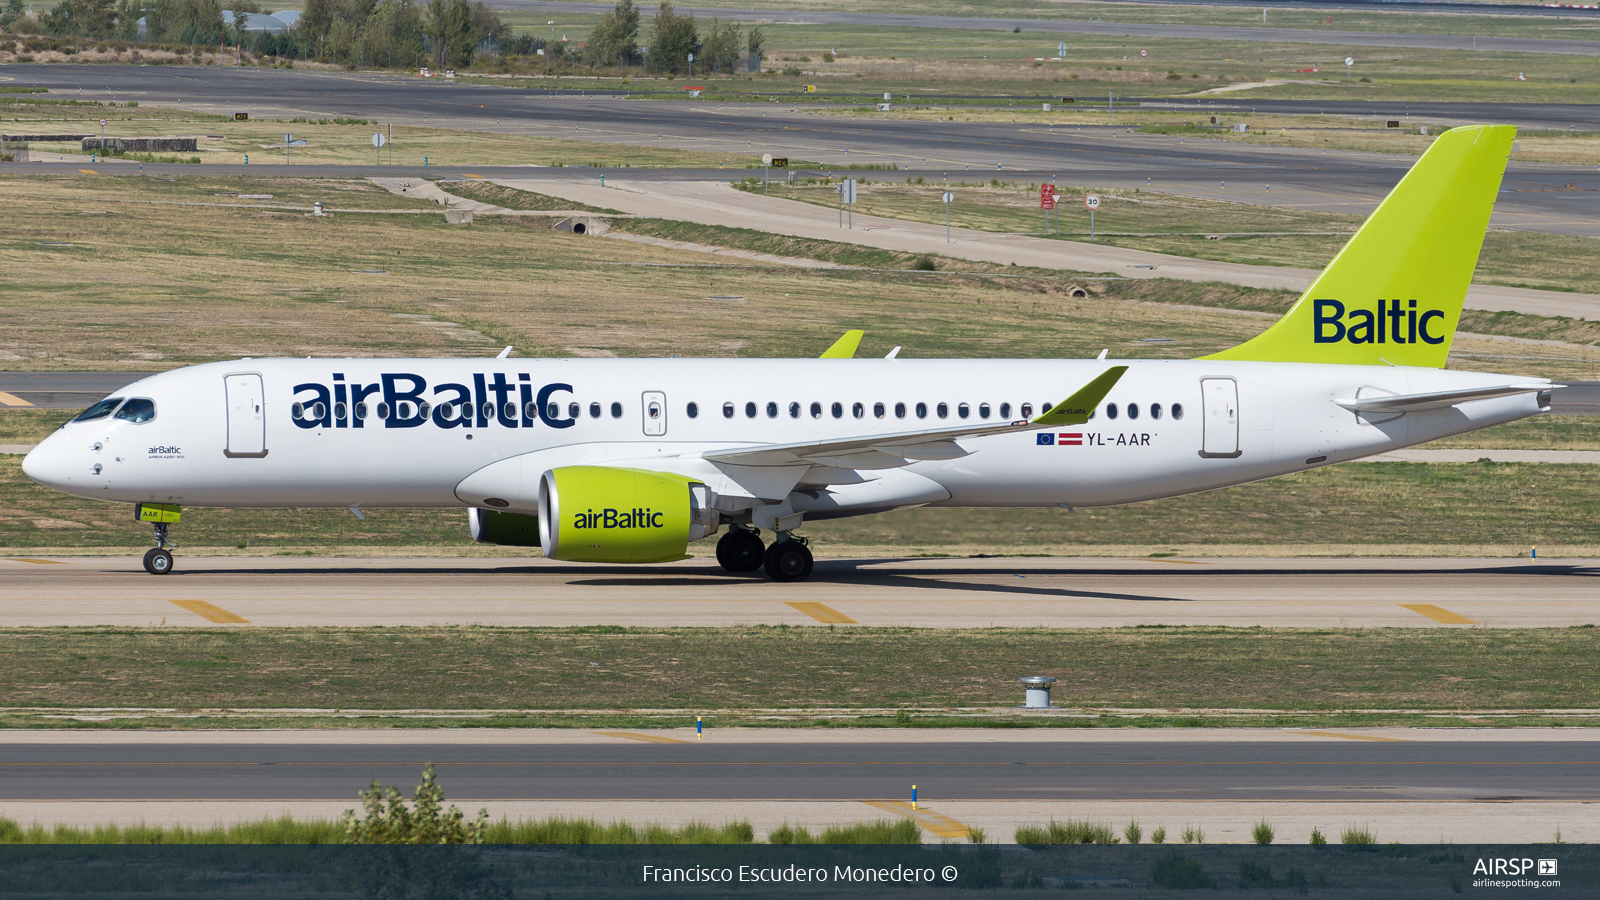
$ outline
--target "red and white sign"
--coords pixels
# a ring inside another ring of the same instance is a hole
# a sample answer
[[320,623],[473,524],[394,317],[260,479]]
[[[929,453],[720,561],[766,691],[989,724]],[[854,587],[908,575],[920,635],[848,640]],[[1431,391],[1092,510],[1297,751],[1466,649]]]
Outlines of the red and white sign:
[[107,125],[107,119],[101,118],[99,121],[99,126],[103,128]]
[[1141,58],[1147,58],[1149,54],[1147,49],[1141,49],[1139,53]]
[[1040,186],[1040,208],[1046,210],[1056,209],[1057,197],[1054,186],[1046,184]]

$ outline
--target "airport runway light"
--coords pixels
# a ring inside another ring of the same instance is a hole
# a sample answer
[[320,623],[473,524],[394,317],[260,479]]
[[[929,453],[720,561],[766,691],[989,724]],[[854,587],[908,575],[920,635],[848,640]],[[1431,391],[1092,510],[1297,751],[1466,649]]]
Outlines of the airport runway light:
[[914,810],[918,808],[917,791],[917,786],[913,783],[911,793],[911,805]]

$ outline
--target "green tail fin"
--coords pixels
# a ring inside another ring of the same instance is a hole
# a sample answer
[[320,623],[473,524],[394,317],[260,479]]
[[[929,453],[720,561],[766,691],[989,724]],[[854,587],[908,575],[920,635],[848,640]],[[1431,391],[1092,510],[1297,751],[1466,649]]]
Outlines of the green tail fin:
[[864,335],[864,330],[848,330],[818,358],[827,359],[844,359],[853,358]]
[[1444,367],[1516,132],[1514,127],[1482,125],[1451,129],[1440,136],[1284,317],[1252,340],[1204,358],[1211,359]]

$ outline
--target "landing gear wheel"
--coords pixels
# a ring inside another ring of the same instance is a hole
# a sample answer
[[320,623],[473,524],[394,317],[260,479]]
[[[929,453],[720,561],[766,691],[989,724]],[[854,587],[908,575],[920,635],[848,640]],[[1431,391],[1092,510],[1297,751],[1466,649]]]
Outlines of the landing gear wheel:
[[794,540],[776,542],[766,551],[765,568],[768,574],[775,582],[796,582],[806,580],[813,571],[813,556],[804,543]]
[[144,569],[149,573],[155,575],[162,575],[169,574],[172,570],[174,563],[172,554],[165,549],[155,548],[148,551],[143,558]]
[[766,548],[757,532],[741,529],[736,529],[729,532],[719,540],[716,550],[717,561],[725,570],[735,573],[743,573],[754,572],[761,568],[765,556]]

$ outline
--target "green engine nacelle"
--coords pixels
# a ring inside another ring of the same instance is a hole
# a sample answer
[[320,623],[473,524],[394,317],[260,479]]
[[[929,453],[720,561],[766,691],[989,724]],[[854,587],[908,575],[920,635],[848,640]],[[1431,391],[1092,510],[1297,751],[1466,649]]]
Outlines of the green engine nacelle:
[[643,470],[595,466],[570,466],[549,470],[541,477],[539,501],[540,534],[546,557],[571,561],[641,563],[684,559],[688,542],[716,533],[720,521],[705,485],[683,476]]
[[537,516],[470,508],[468,512],[471,537],[475,542],[506,546],[535,547],[541,546],[540,540],[539,521]]

